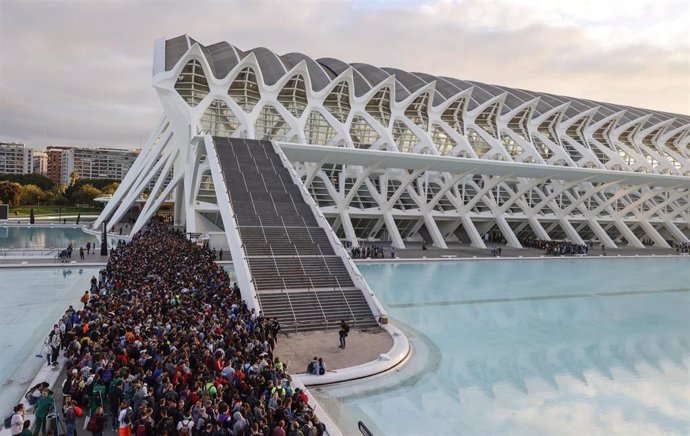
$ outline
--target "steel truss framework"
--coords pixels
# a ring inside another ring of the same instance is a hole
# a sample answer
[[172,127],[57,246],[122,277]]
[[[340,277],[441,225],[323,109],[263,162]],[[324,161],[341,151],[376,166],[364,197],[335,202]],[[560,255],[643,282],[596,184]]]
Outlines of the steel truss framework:
[[[109,227],[122,220],[142,193],[149,195],[132,230],[137,232],[169,196],[175,196],[175,220],[191,231],[222,231],[225,227],[209,161],[195,138],[205,135],[277,140],[319,207],[339,235],[357,245],[360,239],[390,239],[395,247],[404,247],[405,241],[424,238],[445,249],[447,241],[461,240],[485,248],[484,235],[499,235],[511,246],[520,247],[522,238],[565,239],[580,243],[594,239],[609,247],[625,244],[643,248],[645,240],[666,248],[669,240],[688,242],[690,214],[690,116],[671,114],[358,64],[349,64],[330,58],[314,60],[297,52],[281,56],[263,48],[242,51],[224,42],[206,47],[186,36],[156,42],[153,83],[164,107],[164,115],[136,162],[95,224],[107,223]],[[308,152],[293,144],[309,144]]]

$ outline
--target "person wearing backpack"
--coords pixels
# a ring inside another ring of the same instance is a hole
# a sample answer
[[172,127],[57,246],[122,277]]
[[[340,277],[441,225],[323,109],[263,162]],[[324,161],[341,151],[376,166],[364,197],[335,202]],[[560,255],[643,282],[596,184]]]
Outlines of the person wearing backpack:
[[75,409],[75,402],[69,399],[63,409],[63,413],[66,429],[66,436],[76,436],[76,421],[77,415]]
[[9,428],[12,436],[17,436],[23,431],[25,418],[25,412],[24,405],[20,403],[14,407],[13,412],[10,417],[9,427],[5,422],[5,428]]
[[106,423],[106,416],[104,415],[104,411],[102,407],[97,407],[94,414],[91,415],[87,424],[86,430],[92,433],[93,436],[102,436]]
[[121,401],[120,410],[118,417],[119,429],[119,436],[132,436],[131,422],[132,410],[125,401]]
[[134,426],[135,432],[135,436],[147,436],[151,435],[152,426],[151,421],[149,417],[148,411],[145,411],[142,415],[136,422]]
[[191,436],[191,433],[194,426],[194,423],[191,416],[187,412],[177,426],[177,429],[179,436]]
[[344,349],[346,346],[346,338],[348,335],[350,329],[348,325],[345,321],[346,320],[341,320],[341,323],[339,331],[339,335],[340,343],[339,347]]

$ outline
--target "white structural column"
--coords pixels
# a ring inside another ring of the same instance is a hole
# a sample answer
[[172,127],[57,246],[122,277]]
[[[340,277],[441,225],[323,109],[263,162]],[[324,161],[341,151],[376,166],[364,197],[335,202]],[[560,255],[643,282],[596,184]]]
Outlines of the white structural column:
[[564,231],[570,240],[574,243],[584,245],[584,242],[581,237],[577,232],[570,222],[566,217],[562,217],[558,220],[561,227]]
[[137,178],[151,158],[150,155],[158,153],[152,150],[158,145],[159,136],[166,130],[167,122],[163,116],[158,124],[158,128],[154,131],[148,139],[138,157],[132,166],[129,170],[106,206],[92,226],[94,229],[100,227],[102,223],[108,219],[114,210],[119,206]]
[[523,248],[519,241],[517,237],[511,228],[504,216],[500,215],[495,217],[496,223],[501,231],[507,242],[507,246],[518,248]]
[[359,242],[351,222],[350,215],[347,209],[343,209],[345,210],[341,210],[340,215],[341,223],[347,240],[351,243],[354,248],[359,247]]
[[405,245],[398,229],[395,223],[393,215],[390,211],[385,211],[383,214],[383,218],[384,220],[391,239],[392,246],[400,249],[404,249]]
[[528,222],[530,226],[538,238],[544,240],[552,240],[548,234],[537,218],[533,215],[528,218]]
[[472,246],[480,248],[487,248],[485,243],[476,227],[469,216],[466,213],[461,216],[462,225],[465,231],[469,237],[471,242]]
[[621,219],[617,219],[613,221],[615,226],[619,231],[624,238],[628,241],[628,245],[638,248],[644,248],[644,245]]
[[648,221],[644,220],[640,220],[639,223],[641,227],[645,232],[654,242],[656,247],[670,248],[670,246],[663,237]]
[[664,225],[674,237],[676,239],[680,242],[684,242],[685,243],[690,242],[690,240],[676,225],[669,221],[665,221]]
[[617,248],[617,246],[610,236],[606,232],[600,224],[594,219],[590,217],[587,221],[590,228],[599,239],[604,246],[608,248]]
[[424,224],[429,232],[433,242],[433,246],[439,248],[446,249],[447,246],[443,237],[432,215],[426,212],[423,217]]

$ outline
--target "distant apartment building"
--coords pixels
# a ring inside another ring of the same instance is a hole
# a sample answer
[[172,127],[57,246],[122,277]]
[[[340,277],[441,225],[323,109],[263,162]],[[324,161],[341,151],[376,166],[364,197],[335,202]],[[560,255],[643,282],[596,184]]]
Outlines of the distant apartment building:
[[27,147],[22,143],[0,142],[0,174],[28,174],[33,172],[33,150]]
[[48,167],[48,157],[47,152],[43,151],[33,150],[33,173],[37,174],[46,175]]
[[70,147],[50,146],[46,148],[47,162],[47,169],[45,174],[54,181],[58,183],[61,183],[62,170],[64,158],[63,153],[70,149]]
[[57,182],[67,184],[71,183],[71,176],[73,172],[83,179],[101,179],[122,180],[138,155],[135,151],[119,149],[104,148],[60,147],[47,147],[47,175]]

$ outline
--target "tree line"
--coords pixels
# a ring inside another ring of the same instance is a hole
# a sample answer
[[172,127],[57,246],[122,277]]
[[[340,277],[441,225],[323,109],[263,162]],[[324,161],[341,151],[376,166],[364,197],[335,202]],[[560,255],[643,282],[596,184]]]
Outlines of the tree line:
[[46,176],[38,174],[17,175],[13,174],[0,174],[0,204],[7,204],[11,207],[43,205],[53,205],[64,206],[69,205],[102,206],[93,200],[101,196],[113,194],[119,185],[119,181],[104,179],[80,179],[77,173],[72,173],[69,185],[58,183]]

